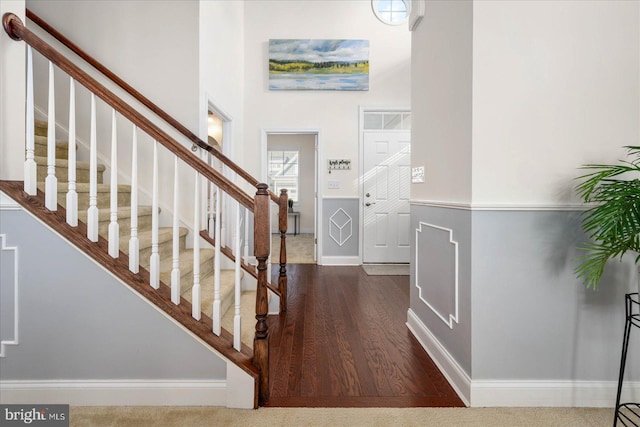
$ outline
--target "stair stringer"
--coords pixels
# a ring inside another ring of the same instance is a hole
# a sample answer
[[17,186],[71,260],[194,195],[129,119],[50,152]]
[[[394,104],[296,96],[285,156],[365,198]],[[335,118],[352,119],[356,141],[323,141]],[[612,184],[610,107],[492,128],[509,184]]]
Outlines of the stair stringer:
[[[33,343],[29,346],[29,337],[21,334],[22,348],[10,349],[6,358],[0,360],[3,366],[0,384],[3,403],[18,402],[30,396],[39,401],[66,403],[90,405],[206,405],[245,408],[254,408],[256,403],[257,372],[249,362],[239,366],[198,335],[164,311],[87,253],[80,249],[51,224],[51,217],[58,216],[64,219],[64,212],[49,212],[39,206],[24,206],[28,204],[35,205],[32,199],[25,200],[18,200],[24,209],[1,210],[0,233],[7,234],[9,241],[23,240],[17,243],[22,259],[45,260],[49,257],[66,253],[66,263],[56,262],[54,269],[43,269],[43,277],[31,280],[36,283],[51,285],[52,280],[60,283],[60,292],[52,294],[61,296],[63,301],[58,301],[66,315],[83,304],[72,304],[63,296],[75,279],[82,282],[82,291],[88,296],[94,295],[86,290],[97,280],[109,291],[119,293],[115,317],[138,317],[144,319],[155,316],[154,326],[160,323],[162,331],[173,330],[171,338],[157,338],[158,331],[141,335],[150,341],[132,349],[135,357],[147,350],[146,357],[140,356],[138,362],[132,364],[130,359],[115,364],[113,359],[98,361],[95,356],[82,358],[75,354],[59,359],[74,361],[68,372],[84,371],[79,365],[86,361],[92,366],[140,366],[144,370],[161,360],[166,362],[159,371],[167,373],[167,366],[182,365],[196,368],[198,358],[203,359],[202,353],[215,355],[212,364],[204,369],[209,373],[218,372],[214,377],[204,381],[197,379],[154,378],[153,374],[145,372],[142,379],[121,380],[127,376],[116,370],[113,374],[117,380],[95,376],[89,367],[83,367],[88,373],[86,378],[65,378],[58,368],[55,372],[55,383],[47,377],[46,368],[52,364],[51,347],[35,353],[43,357],[42,363],[33,363]],[[16,371],[10,364],[20,360],[28,361],[29,367],[38,366],[42,376],[37,378],[30,374],[29,378],[6,378],[7,372],[14,376]],[[92,323],[86,319],[102,318],[93,306],[90,314],[78,315],[74,327],[67,330],[67,335],[76,336],[80,328]],[[113,356],[127,354],[128,345],[114,342],[103,354]],[[28,218],[29,225],[25,227],[11,226],[10,215],[18,214]],[[190,358],[177,352],[176,341],[188,342]],[[53,315],[35,321],[44,328],[57,324]],[[65,333],[45,335],[56,337],[52,342],[63,346]],[[78,265],[91,269],[91,274],[77,275],[76,269]],[[39,310],[27,310],[23,305],[21,315],[30,311],[37,316],[44,314]],[[96,334],[99,345],[105,346],[105,334]],[[114,328],[114,316],[104,318],[105,323]],[[123,310],[122,300],[136,307],[130,310]],[[26,348],[28,357],[16,355]],[[43,298],[48,305],[55,303],[51,298]],[[1,183],[3,191],[8,189],[6,181]],[[29,269],[31,277],[40,269]],[[27,305],[29,299],[22,298],[20,304]],[[14,189],[19,189],[22,183],[13,183]],[[20,286],[28,286],[23,276]],[[29,251],[42,252],[29,257]],[[198,372],[185,375],[198,378]],[[248,359],[248,352],[244,349],[242,355]],[[66,264],[76,268],[59,268]],[[25,383],[30,391],[25,395]],[[15,194],[10,194],[9,198],[15,200]],[[132,322],[137,329],[139,322]],[[45,221],[41,215],[49,216]],[[91,336],[88,332],[80,335]],[[98,245],[107,243],[101,240]],[[86,350],[92,352],[90,345]],[[128,332],[130,328],[121,328]]]

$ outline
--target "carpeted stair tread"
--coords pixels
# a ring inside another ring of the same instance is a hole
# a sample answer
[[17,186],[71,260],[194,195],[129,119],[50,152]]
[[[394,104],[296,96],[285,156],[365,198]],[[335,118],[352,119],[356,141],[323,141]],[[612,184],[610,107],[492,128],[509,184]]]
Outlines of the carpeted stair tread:
[[[62,158],[57,158],[55,163],[56,167],[68,168],[69,163],[68,159]],[[89,162],[80,161],[76,161],[76,168],[77,170],[81,169],[85,170],[89,170],[90,166]],[[35,159],[36,163],[39,165],[47,166],[48,162],[48,158],[45,156],[37,156],[36,154]],[[102,172],[106,170],[106,166],[102,164],[97,164],[97,171]]]
[[[152,244],[152,230],[146,230],[138,233],[139,245],[140,251],[146,248],[150,248]],[[173,232],[172,227],[160,227],[158,230],[158,244],[160,245],[167,242],[171,242],[173,237]],[[128,245],[129,245],[128,241],[120,241],[120,250],[128,254]],[[179,237],[184,237],[188,234],[188,230],[183,227],[179,227]]]
[[[120,238],[129,238],[131,231],[131,207],[118,207],[118,221],[120,234]],[[152,224],[152,206],[139,206],[137,218],[138,220],[138,233],[150,229]],[[99,209],[99,234],[105,237],[108,235],[108,229],[110,222],[110,209],[106,208]],[[78,216],[80,221],[86,223],[87,215],[87,209],[79,210]]]
[[[117,211],[118,215],[118,219],[127,219],[131,217],[131,207],[127,206],[128,207],[119,207]],[[99,222],[110,221],[110,215],[111,213],[109,209],[99,209]],[[142,205],[138,207],[138,216],[144,216],[152,214],[152,206],[147,206]],[[87,214],[86,210],[78,213],[78,217],[81,221],[86,222]]]
[[[234,292],[235,274],[234,270],[221,270],[220,273],[221,310],[223,314],[234,304]],[[201,280],[201,291],[200,295],[201,299],[201,311],[208,316],[212,317],[214,294],[214,275],[212,274]],[[192,289],[190,288],[183,292],[182,296],[187,300],[192,302]]]
[[[69,170],[69,163],[67,159],[62,159],[56,158],[55,174],[59,182],[68,182]],[[90,180],[90,164],[87,162],[76,162],[76,183],[88,183]],[[44,181],[48,173],[47,157],[35,156],[35,160],[37,165],[37,181]],[[97,164],[97,182],[103,182],[103,178],[106,167],[101,164]]]
[[40,120],[36,119],[34,121],[35,134],[46,134],[48,127],[48,122],[44,120]]
[[[48,156],[47,137],[36,136],[34,145],[35,156],[46,157]],[[56,152],[55,156],[60,159],[64,159],[68,158],[68,143],[63,141],[56,141]]]
[[[183,249],[179,255],[179,265],[181,281],[181,294],[193,286],[193,278],[194,256],[193,249]],[[210,249],[200,249],[200,272],[201,278],[206,277],[212,274],[214,269],[213,261],[214,255],[214,250]],[[171,256],[165,258],[160,261],[160,279],[165,283],[169,285],[171,282],[171,274],[173,267],[173,260]]]
[[[76,185],[76,191],[78,195],[78,207],[79,211],[88,209],[89,205],[90,188],[90,184],[78,182]],[[97,205],[99,209],[108,209],[110,205],[110,184],[97,184]],[[118,206],[129,206],[131,201],[130,192],[131,188],[130,185],[118,185]],[[57,186],[57,203],[66,208],[66,196],[68,189],[68,183],[58,181]],[[38,182],[38,190],[45,191],[45,186],[44,182]]]

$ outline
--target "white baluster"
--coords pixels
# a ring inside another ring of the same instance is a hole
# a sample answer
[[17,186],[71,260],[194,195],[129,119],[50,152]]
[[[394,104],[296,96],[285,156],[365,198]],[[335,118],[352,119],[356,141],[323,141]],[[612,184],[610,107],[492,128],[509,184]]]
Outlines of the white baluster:
[[91,93],[91,111],[90,134],[90,180],[89,207],[87,213],[87,236],[90,241],[94,242],[98,241],[99,210],[97,206],[97,144],[96,121],[96,103],[95,94]]
[[26,89],[27,93],[26,106],[26,157],[24,167],[24,191],[30,195],[37,195],[37,165],[35,161],[35,129],[34,106],[34,92],[33,71],[32,48],[27,45],[27,76]]
[[171,299],[173,303],[177,305],[180,303],[181,287],[180,280],[179,257],[179,224],[178,220],[179,198],[178,196],[179,192],[178,167],[178,157],[174,155],[174,179],[173,218],[173,254],[171,280]]
[[159,289],[159,263],[158,240],[158,229],[159,225],[158,210],[158,149],[158,142],[154,140],[153,147],[153,172],[152,195],[152,252],[150,258],[150,284],[155,289]]
[[118,194],[117,175],[118,171],[117,164],[117,126],[116,113],[114,109],[112,109],[112,130],[111,153],[111,165],[110,188],[110,222],[108,230],[108,249],[109,253],[112,258],[118,258],[119,254],[119,235],[118,212]]
[[131,181],[131,211],[130,220],[131,230],[129,244],[129,268],[132,273],[139,273],[139,249],[138,226],[138,169],[137,160],[138,156],[137,149],[137,128],[134,124],[133,130],[132,143],[132,155],[131,160],[132,164]]
[[[235,302],[234,325],[234,347],[237,351],[241,350],[241,287],[241,258],[239,253],[236,253],[235,260]],[[241,209],[240,204],[237,202],[235,217],[235,247],[240,248]]]
[[244,234],[243,238],[244,246],[244,254],[245,262],[249,255],[249,245],[248,241],[249,231],[249,210],[245,208],[244,223]]
[[68,145],[68,191],[66,197],[66,219],[68,224],[75,227],[78,223],[78,197],[76,189],[76,133],[75,110],[75,83],[72,77],[70,77],[69,114]]
[[[215,205],[215,197],[214,193],[215,189],[213,183],[208,182],[209,188],[209,205],[208,222],[207,226],[209,237],[214,238],[214,234],[215,220],[214,218],[216,206]],[[213,156],[209,153],[209,165],[212,166],[213,160]]]
[[[200,320],[201,316],[201,303],[200,268],[200,241],[198,233],[194,232],[193,251],[193,275],[192,298],[192,317],[197,320]],[[195,176],[194,219],[194,228],[197,228],[200,223],[200,211],[201,207],[200,200],[200,176],[197,171]]]
[[214,291],[213,312],[212,319],[213,323],[212,330],[216,335],[220,335],[221,331],[221,303],[220,280],[220,262],[221,234],[220,207],[221,191],[218,186],[216,193],[216,205],[217,207],[215,215],[215,235],[214,268]]
[[45,204],[46,208],[52,211],[57,211],[57,179],[55,175],[56,150],[55,131],[55,84],[53,63],[49,62],[49,76],[48,109],[48,122],[47,145],[47,176],[45,180]]
[[[221,247],[227,246],[227,231],[226,222],[224,219],[221,223],[220,233],[216,233],[216,236],[220,236]],[[223,193],[220,199],[218,204],[221,215],[223,215],[226,217],[227,196],[226,193]]]

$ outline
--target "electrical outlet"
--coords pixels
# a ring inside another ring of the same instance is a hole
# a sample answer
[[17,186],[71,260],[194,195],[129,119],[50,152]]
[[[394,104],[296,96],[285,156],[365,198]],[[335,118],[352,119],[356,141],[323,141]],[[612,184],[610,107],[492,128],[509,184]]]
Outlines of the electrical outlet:
[[328,188],[331,189],[339,189],[340,187],[340,181],[333,180],[329,180],[331,181],[328,181]]

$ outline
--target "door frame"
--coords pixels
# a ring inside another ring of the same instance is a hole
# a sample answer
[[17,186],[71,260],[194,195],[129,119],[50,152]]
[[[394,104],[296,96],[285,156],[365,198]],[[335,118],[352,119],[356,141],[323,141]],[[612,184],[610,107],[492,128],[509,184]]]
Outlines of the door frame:
[[317,265],[323,265],[322,248],[322,234],[320,225],[322,224],[322,196],[321,192],[322,172],[322,152],[321,133],[320,129],[273,128],[265,129],[261,129],[261,146],[260,151],[261,173],[261,182],[268,182],[267,160],[268,138],[268,134],[294,134],[315,135],[316,139],[315,148],[315,207],[314,232],[316,240],[315,251]]
[[360,105],[359,108],[359,129],[358,136],[359,140],[358,183],[359,218],[359,246],[358,250],[359,254],[360,264],[364,264],[364,197],[363,193],[364,189],[364,132],[364,117],[365,113],[380,112],[411,112],[411,108],[407,106],[381,107],[380,106],[374,107],[364,106]]

